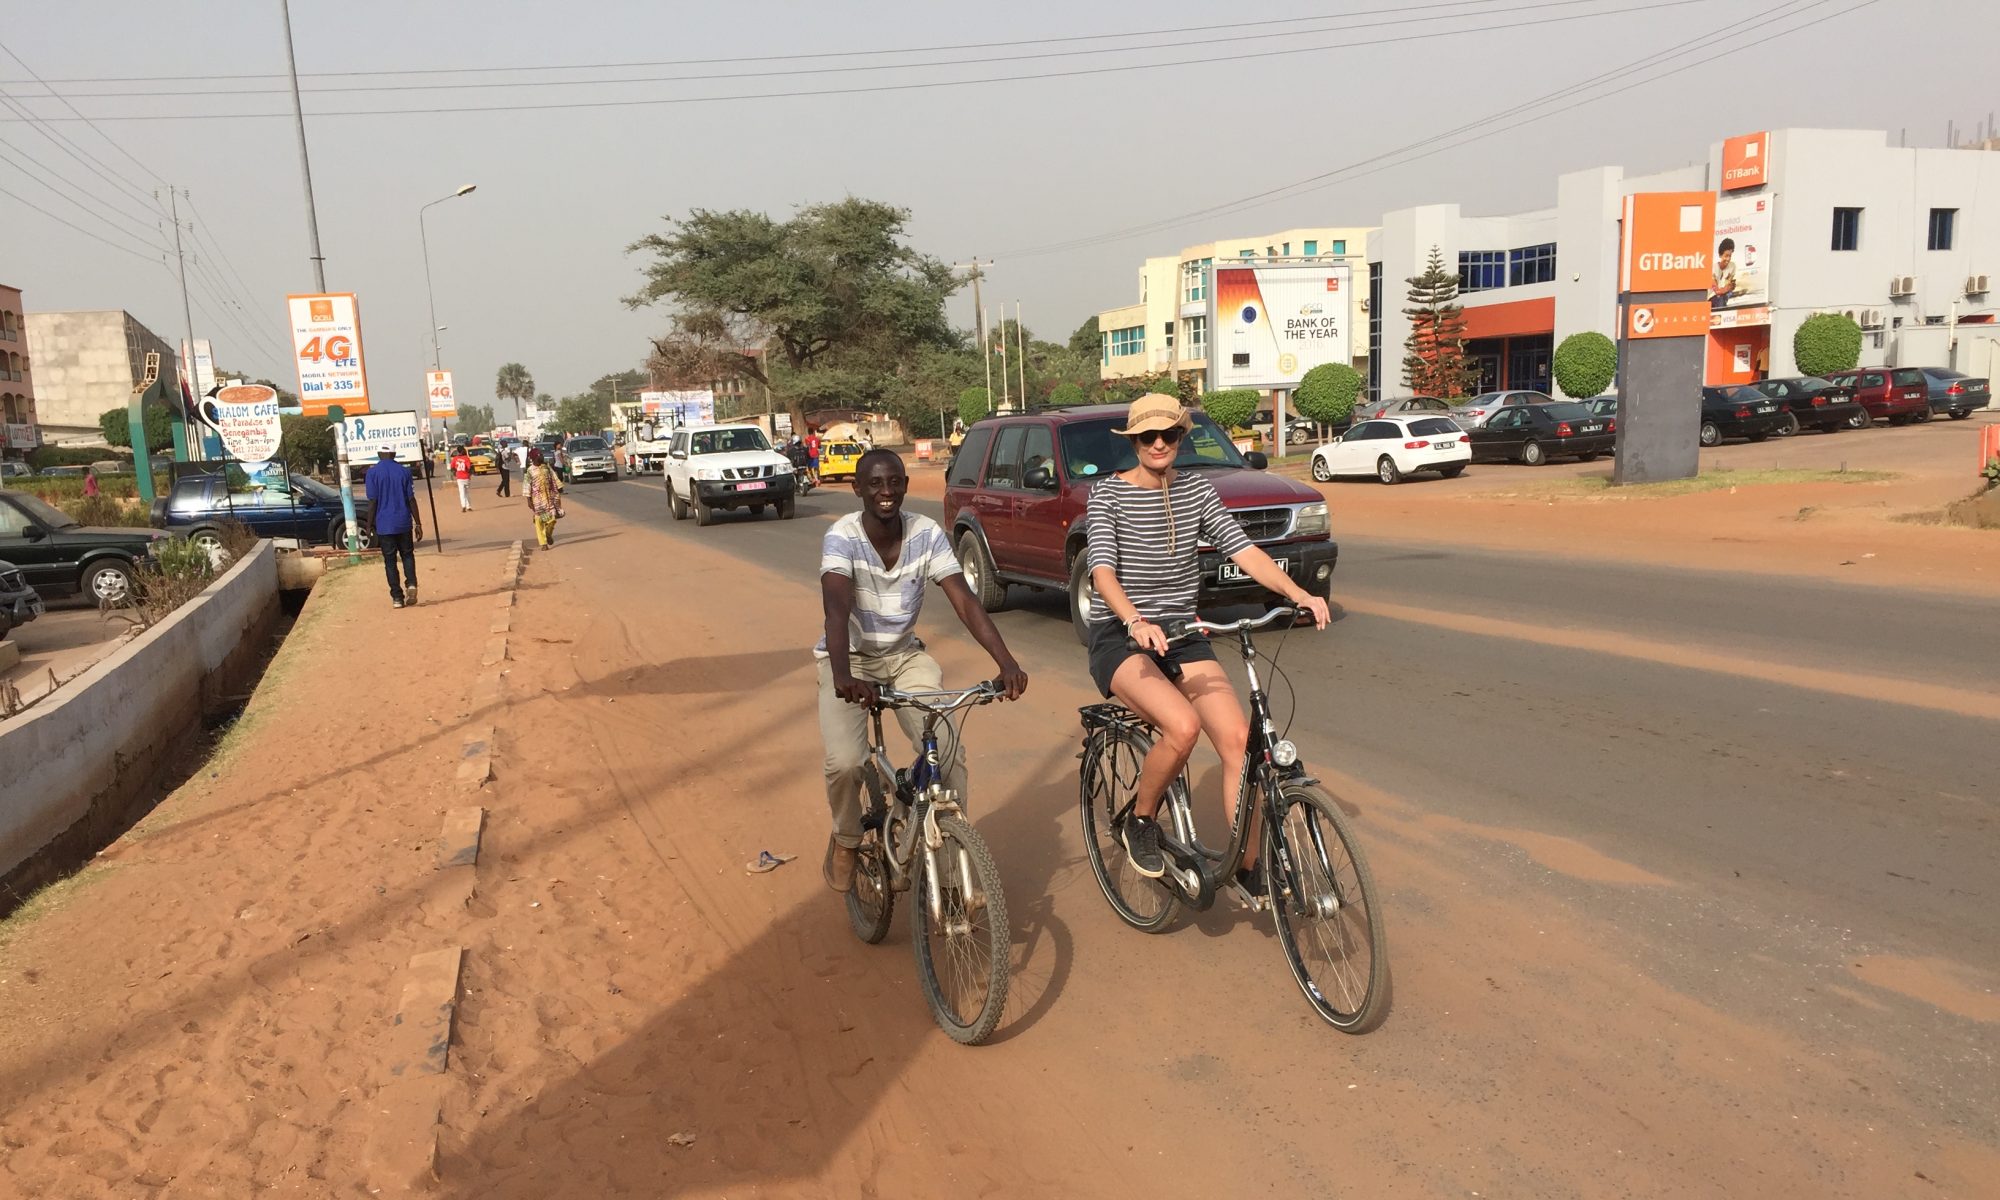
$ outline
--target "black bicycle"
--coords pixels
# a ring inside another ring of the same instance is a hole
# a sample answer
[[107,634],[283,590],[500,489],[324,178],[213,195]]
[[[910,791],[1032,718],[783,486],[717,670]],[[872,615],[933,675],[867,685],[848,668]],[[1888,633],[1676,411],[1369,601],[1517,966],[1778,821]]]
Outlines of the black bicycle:
[[[937,1023],[951,1038],[964,1044],[979,1044],[991,1036],[1001,1018],[1009,983],[1010,932],[998,870],[983,839],[966,818],[962,799],[946,786],[942,771],[938,732],[953,712],[1003,697],[1005,689],[990,681],[965,690],[912,693],[877,685],[877,702],[871,709],[870,751],[864,767],[868,802],[854,880],[845,902],[853,931],[865,942],[877,944],[887,935],[897,892],[916,891],[911,923],[918,979]],[[893,708],[912,708],[924,714],[920,753],[910,769],[894,769],[884,746],[882,712]]]
[[[1121,832],[1134,807],[1140,766],[1154,742],[1154,728],[1116,701],[1080,709],[1085,735],[1080,767],[1080,812],[1088,858],[1104,896],[1122,921],[1147,933],[1165,930],[1181,905],[1204,912],[1221,893],[1232,893],[1254,911],[1269,909],[1294,978],[1317,1014],[1344,1033],[1364,1033],[1378,1026],[1390,1011],[1391,983],[1384,926],[1372,873],[1347,817],[1299,761],[1297,748],[1276,733],[1251,633],[1297,617],[1298,610],[1283,606],[1259,617],[1220,625],[1197,619],[1168,628],[1169,644],[1198,636],[1234,637],[1249,676],[1250,737],[1228,846],[1216,851],[1197,840],[1186,769],[1168,789],[1160,815],[1168,871],[1158,880],[1139,873],[1126,857]],[[1261,859],[1267,893],[1253,897],[1234,880],[1254,810],[1263,813]]]

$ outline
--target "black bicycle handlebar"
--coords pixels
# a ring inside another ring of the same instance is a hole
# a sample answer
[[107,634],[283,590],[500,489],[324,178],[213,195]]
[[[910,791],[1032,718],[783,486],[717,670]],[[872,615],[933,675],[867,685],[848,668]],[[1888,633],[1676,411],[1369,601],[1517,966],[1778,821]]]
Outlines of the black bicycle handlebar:
[[[1173,622],[1162,627],[1168,646],[1195,636],[1236,635],[1251,632],[1268,627],[1283,618],[1295,622],[1304,610],[1288,605],[1281,605],[1271,609],[1260,617],[1246,618],[1233,622],[1218,624],[1199,619]],[[1136,640],[1128,635],[1126,641],[1128,649],[1137,650],[1142,648]]]

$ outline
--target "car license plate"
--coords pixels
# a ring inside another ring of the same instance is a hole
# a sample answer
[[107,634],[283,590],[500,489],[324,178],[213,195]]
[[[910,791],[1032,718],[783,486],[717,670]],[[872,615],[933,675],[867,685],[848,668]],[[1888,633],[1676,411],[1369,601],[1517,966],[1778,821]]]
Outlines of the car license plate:
[[767,486],[765,482],[761,481],[739,483],[737,486],[737,491],[749,491],[764,490]]
[[[1219,565],[1218,574],[1218,582],[1237,582],[1250,580],[1250,576],[1238,565],[1231,561],[1225,561]],[[1280,571],[1288,571],[1288,560],[1284,558],[1274,558],[1274,563]]]
[[1581,431],[1586,434],[1594,434],[1602,431],[1603,427],[1602,423],[1593,423],[1581,426]]

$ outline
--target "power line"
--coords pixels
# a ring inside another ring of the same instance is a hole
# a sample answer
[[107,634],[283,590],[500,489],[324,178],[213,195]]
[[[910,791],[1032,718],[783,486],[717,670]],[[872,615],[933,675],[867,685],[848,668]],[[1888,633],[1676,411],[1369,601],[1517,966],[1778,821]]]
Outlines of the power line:
[[[855,87],[680,97],[525,104],[323,111],[309,114],[316,118],[400,115],[424,115],[646,107],[900,92],[1075,77],[1098,76],[1185,66],[1285,57],[1517,29],[1682,7],[1711,0],[1659,0],[1619,9],[1348,42],[1327,46],[1295,47],[1224,55],[1202,56],[1156,62],[974,78],[871,85]],[[221,113],[100,115],[98,121],[198,121],[288,118],[290,113]],[[43,121],[67,121],[75,118],[43,117]]]
[[0,195],[5,195],[52,220],[103,244],[148,261],[161,261],[144,252],[111,240],[71,222],[43,208],[31,201],[1,186]]
[[[10,141],[0,137],[0,159],[12,164],[29,178],[61,197],[70,205],[126,235],[131,235],[135,226],[141,239],[157,234],[157,226],[147,218],[135,216],[111,204],[103,198],[89,196],[87,190]],[[26,164],[8,153],[9,148],[26,160]],[[120,227],[111,217],[117,217],[128,223]],[[99,213],[93,205],[102,207],[104,213]]]
[[99,137],[144,172],[163,184],[164,180],[96,126],[86,116],[39,76],[30,65],[4,43],[0,41],[0,49],[22,67],[32,78],[52,95],[63,101],[65,107],[79,119],[83,120]]
[[[426,74],[464,74],[574,70],[635,69],[726,63],[796,61],[992,49],[1155,36],[1172,36],[1186,33],[1311,23],[1345,17],[1448,8],[1461,8],[1504,3],[1508,0],[1444,0],[1440,2],[1337,13],[1148,30],[999,41],[943,44],[931,46],[730,57],[710,56],[696,59],[477,67],[347,70],[304,73],[303,78],[375,77]],[[206,73],[197,75],[165,75],[122,77],[66,77],[47,81],[51,83],[125,83],[273,79],[286,79],[287,75],[272,73]],[[25,81],[0,81],[1,86]]]
[[[1209,46],[1323,34],[1491,15],[1606,3],[1602,0],[1504,0],[1508,7],[1493,13],[1470,14],[1461,12],[1420,16],[1398,15],[1382,21],[1364,22],[1343,21],[1310,29],[1225,36],[1116,47],[1038,51],[1005,55],[899,63],[798,67],[666,76],[661,75],[485,82],[426,82],[311,88],[305,92],[316,95],[353,95],[505,88],[594,87],[646,83],[675,83],[798,76],[923,70],[1024,61],[1151,52],[1197,46]],[[262,95],[285,93],[286,88],[201,88],[172,91],[103,91],[60,93],[69,98],[156,98]],[[1407,13],[1407,9],[1373,11]]]
[[[1002,258],[1025,258],[1069,251],[1166,230],[1212,217],[1226,215],[1348,181],[1337,176],[1357,178],[1391,166],[1400,166],[1479,139],[1474,137],[1434,146],[1438,142],[1474,130],[1652,65],[1686,54],[1723,38],[1796,16],[1832,0],[1809,0],[1806,7],[1783,13],[1801,0],[1788,0],[1749,22],[1731,22],[1711,32],[1493,114],[1313,176],[1193,211],[1093,236],[1075,238],[1014,251]],[[1825,15],[1756,40],[1727,47],[1719,53],[1513,123],[1516,129],[1693,68],[1841,17],[1879,2],[1865,0],[1851,8]],[[1383,162],[1419,150],[1424,151],[1394,163]],[[1361,167],[1380,163],[1372,171],[1359,171]]]

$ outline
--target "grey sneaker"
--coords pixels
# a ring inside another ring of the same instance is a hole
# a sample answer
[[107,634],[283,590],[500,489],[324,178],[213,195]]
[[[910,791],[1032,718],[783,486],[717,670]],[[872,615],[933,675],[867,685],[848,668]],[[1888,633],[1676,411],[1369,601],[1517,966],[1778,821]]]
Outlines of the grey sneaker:
[[1155,819],[1135,815],[1127,819],[1121,832],[1121,842],[1135,871],[1149,878],[1160,878],[1165,874],[1167,865],[1161,844],[1161,828]]
[[416,606],[418,603],[418,588],[414,585],[410,585],[406,591],[406,602],[408,606]]
[[401,609],[406,607],[406,601],[402,598],[392,598],[392,608],[397,609]]

